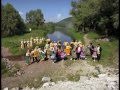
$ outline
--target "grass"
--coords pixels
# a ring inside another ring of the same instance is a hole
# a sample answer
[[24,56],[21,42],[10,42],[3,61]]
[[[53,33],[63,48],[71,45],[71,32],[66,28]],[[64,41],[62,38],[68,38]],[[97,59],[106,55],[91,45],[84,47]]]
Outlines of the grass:
[[85,35],[85,34],[81,32],[77,32],[73,29],[71,29],[67,31],[68,35],[69,35],[73,38],[77,40],[82,42],[83,44],[84,42],[83,36]]
[[97,33],[93,32],[89,32],[88,34],[88,38],[94,40],[99,38],[100,37]]
[[18,55],[25,54],[26,49],[25,51],[25,49],[21,50],[20,45],[20,41],[24,39],[27,40],[29,40],[31,36],[32,37],[44,37],[45,35],[45,31],[39,30],[35,30],[33,31],[32,31],[29,33],[22,35],[18,36],[18,35],[10,37],[2,38],[2,46],[9,48],[11,53],[14,55]]

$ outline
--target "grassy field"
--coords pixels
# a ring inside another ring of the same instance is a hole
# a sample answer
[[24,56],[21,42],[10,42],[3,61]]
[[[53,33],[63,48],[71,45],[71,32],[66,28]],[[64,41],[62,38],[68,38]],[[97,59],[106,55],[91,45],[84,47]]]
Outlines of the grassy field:
[[20,41],[24,39],[27,40],[29,40],[31,36],[32,37],[44,37],[45,35],[45,31],[39,30],[36,30],[32,31],[29,33],[23,35],[17,36],[18,35],[15,36],[3,38],[2,38],[1,42],[2,40],[2,46],[9,48],[11,53],[14,55],[20,55],[25,53],[25,50],[21,50],[20,47]]

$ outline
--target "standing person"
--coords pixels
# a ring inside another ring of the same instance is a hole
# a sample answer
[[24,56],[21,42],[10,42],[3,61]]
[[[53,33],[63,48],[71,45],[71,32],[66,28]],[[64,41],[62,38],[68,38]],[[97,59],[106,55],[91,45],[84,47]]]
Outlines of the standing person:
[[79,43],[76,48],[76,57],[77,55],[76,59],[79,60],[80,59],[80,55],[81,49]]
[[71,53],[71,46],[68,44],[70,43],[68,43],[65,50],[66,54],[66,55],[70,55]]
[[84,45],[82,45],[81,50],[80,57],[83,61],[85,58],[85,54]]
[[97,60],[99,61],[101,58],[101,53],[102,49],[99,43],[97,46]]
[[94,46],[93,48],[93,52],[92,57],[94,61],[97,59],[97,47]]
[[56,52],[56,61],[55,62],[62,60],[61,59],[61,50],[58,48]]
[[39,62],[38,55],[39,57],[39,52],[37,48],[38,47],[35,47],[33,57],[33,61],[36,61],[38,63]]
[[90,51],[90,55],[92,56],[94,47],[92,43],[90,43],[90,45],[88,47]]
[[26,53],[26,58],[25,56],[26,64],[29,65],[30,63],[30,50],[28,49]]

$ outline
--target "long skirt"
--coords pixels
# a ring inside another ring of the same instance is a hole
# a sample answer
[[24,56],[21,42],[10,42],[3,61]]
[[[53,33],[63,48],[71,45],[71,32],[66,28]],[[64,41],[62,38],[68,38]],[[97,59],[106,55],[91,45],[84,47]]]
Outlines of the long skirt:
[[40,55],[40,60],[44,60],[45,58],[45,54],[44,53],[40,53],[39,57]]

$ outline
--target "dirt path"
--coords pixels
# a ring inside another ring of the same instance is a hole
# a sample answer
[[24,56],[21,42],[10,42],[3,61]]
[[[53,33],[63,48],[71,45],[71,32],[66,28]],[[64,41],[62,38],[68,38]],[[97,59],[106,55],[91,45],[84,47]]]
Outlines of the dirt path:
[[88,38],[88,34],[85,34],[83,38],[84,38],[85,46],[90,45],[88,44],[92,41]]
[[9,48],[1,47],[1,56],[4,57],[12,56],[12,54],[9,50]]

